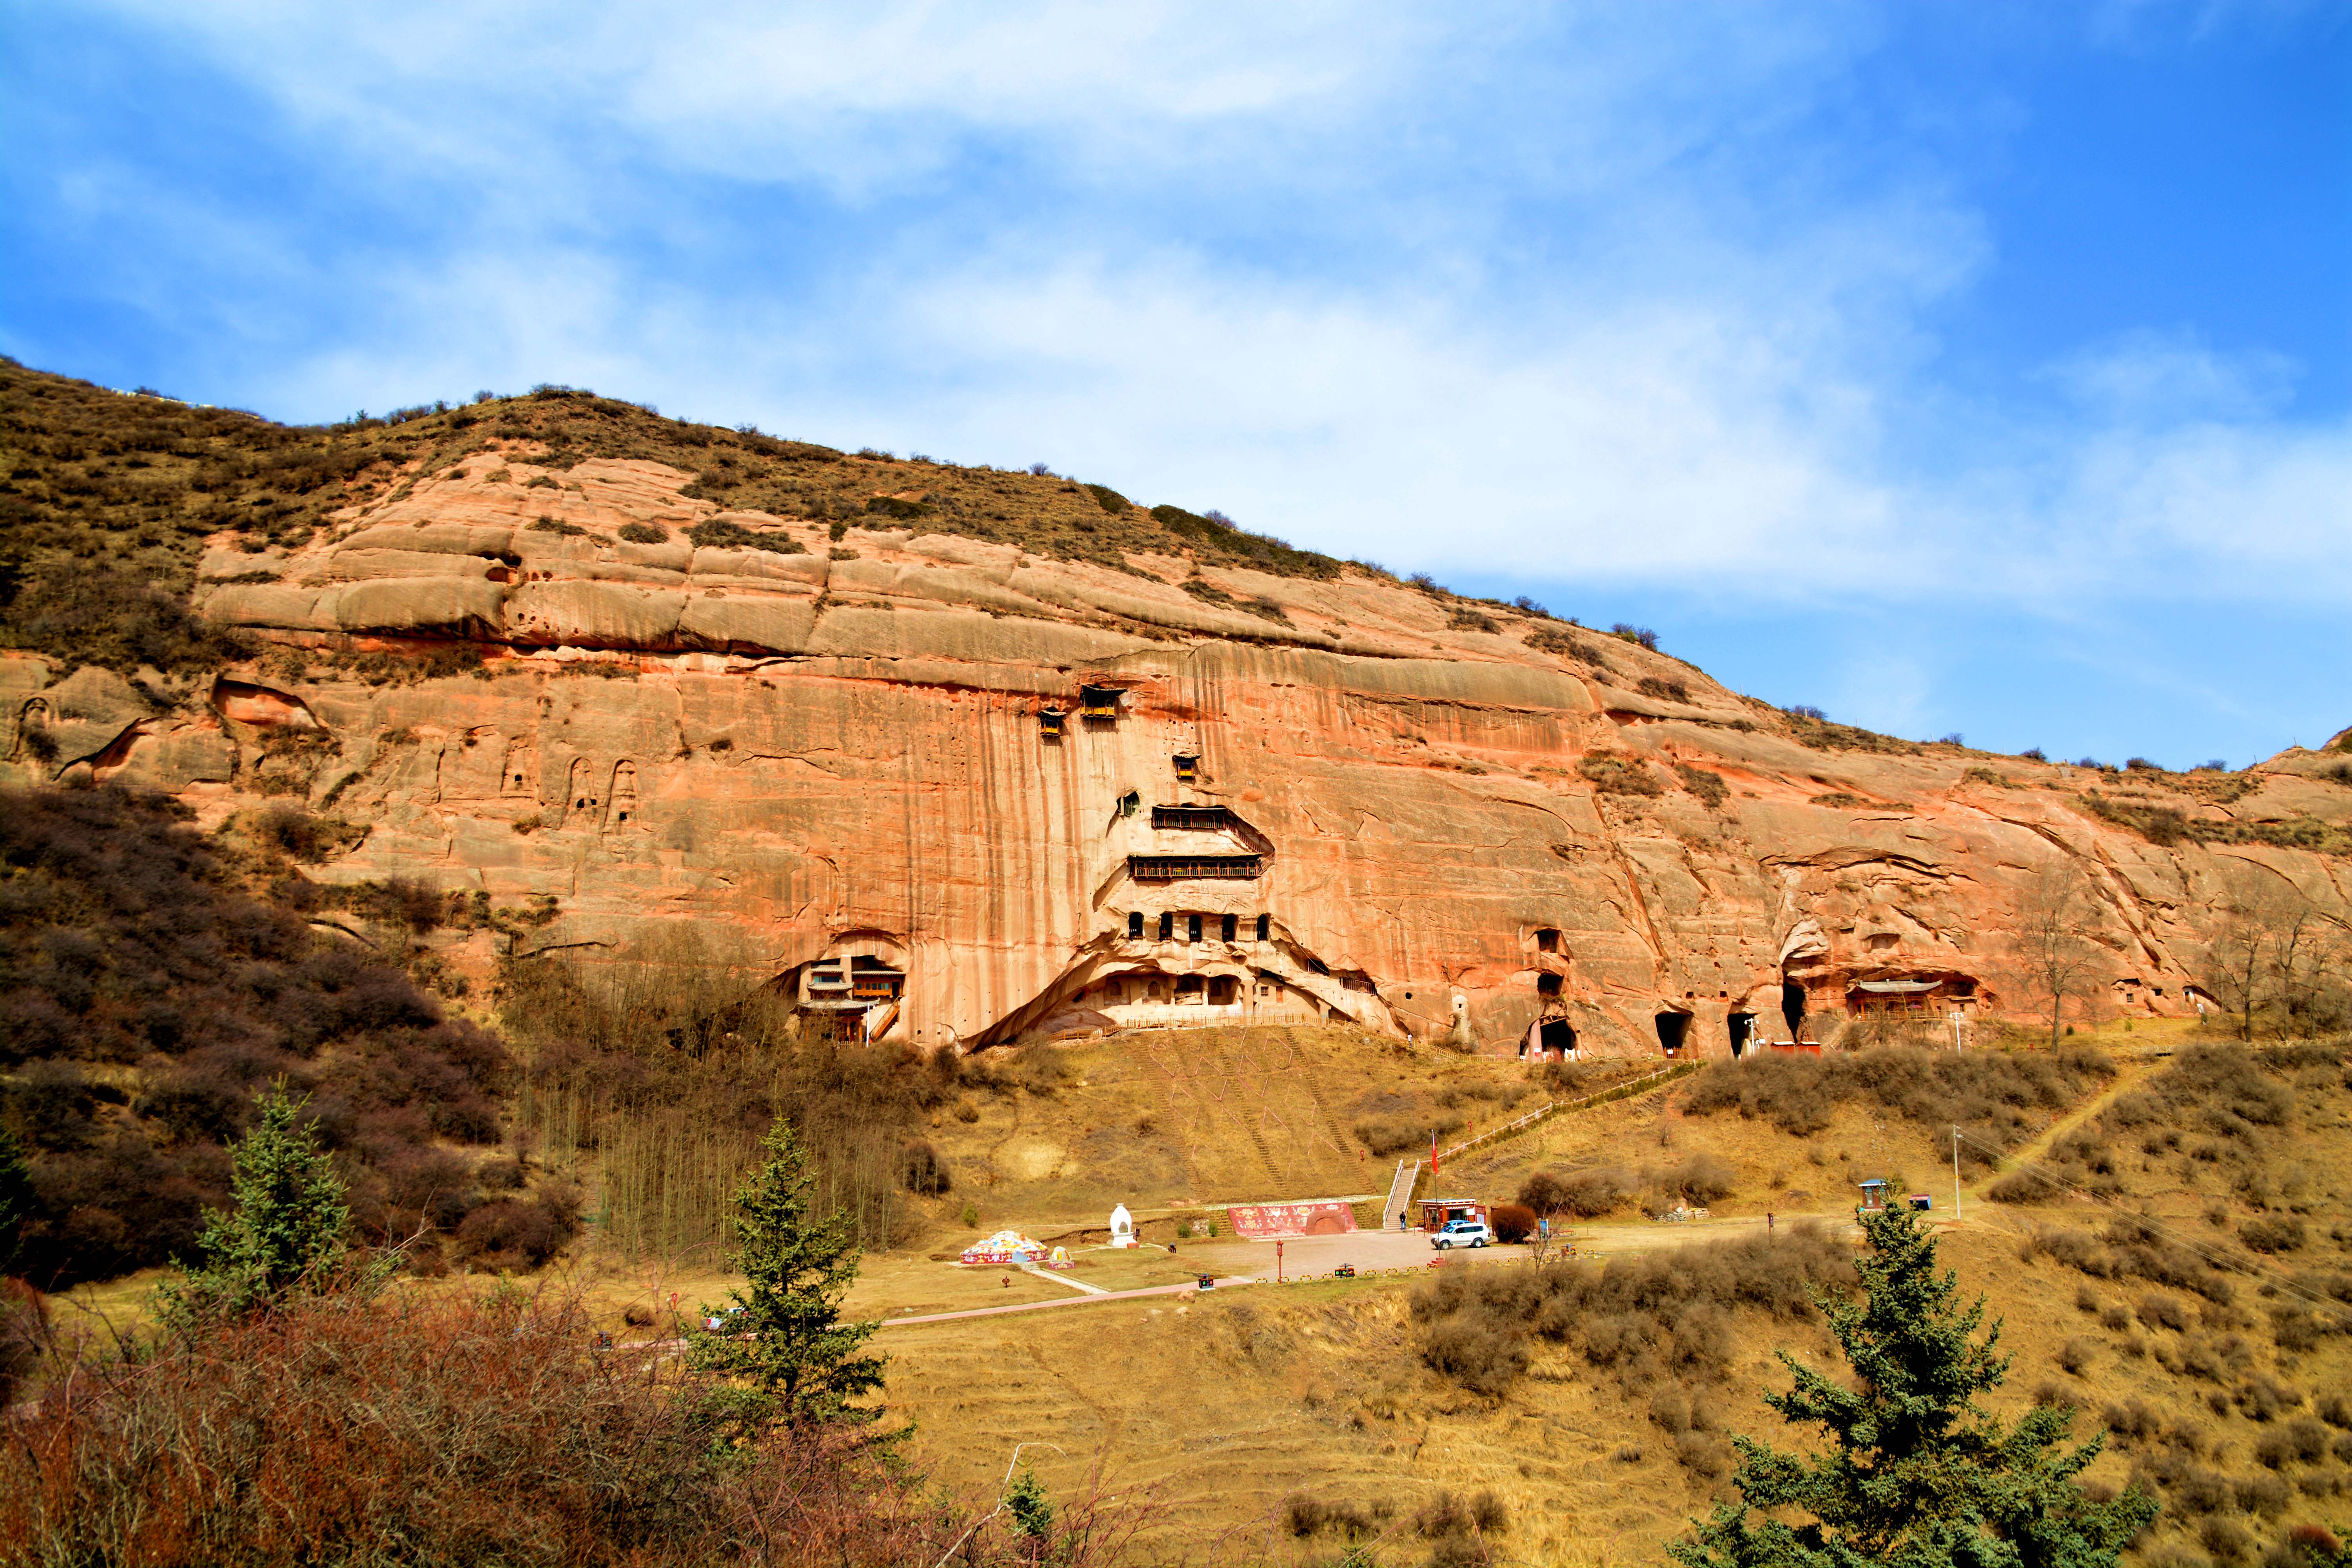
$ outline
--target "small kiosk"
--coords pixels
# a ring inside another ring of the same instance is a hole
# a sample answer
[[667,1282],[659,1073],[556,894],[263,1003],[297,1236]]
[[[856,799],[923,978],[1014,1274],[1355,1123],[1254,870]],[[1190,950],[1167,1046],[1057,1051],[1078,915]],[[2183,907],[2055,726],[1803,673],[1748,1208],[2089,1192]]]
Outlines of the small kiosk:
[[1423,1199],[1420,1204],[1423,1229],[1434,1232],[1454,1219],[1467,1219],[1488,1223],[1488,1205],[1485,1203],[1461,1198]]

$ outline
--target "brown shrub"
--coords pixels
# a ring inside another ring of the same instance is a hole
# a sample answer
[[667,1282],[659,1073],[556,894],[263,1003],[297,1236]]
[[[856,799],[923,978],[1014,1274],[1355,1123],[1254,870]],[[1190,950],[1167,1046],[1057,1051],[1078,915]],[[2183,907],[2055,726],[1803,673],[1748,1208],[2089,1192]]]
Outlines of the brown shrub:
[[2221,1562],[2235,1562],[2246,1556],[2253,1547],[2253,1539],[2243,1526],[2231,1520],[2216,1515],[2206,1519],[2200,1527],[2198,1536],[2200,1545]]
[[[662,1372],[675,1363],[597,1353],[578,1305],[500,1292],[483,1301],[461,1296],[302,1298],[268,1317],[225,1324],[59,1377],[12,1425],[13,1462],[0,1468],[0,1535],[31,1561],[383,1565],[454,1562],[555,1565],[939,1562],[984,1511],[928,1491],[846,1436],[818,1429],[722,1460],[714,1454],[709,1390]],[[1121,1524],[1083,1501],[1065,1508],[1053,1542],[1017,1541],[991,1524],[971,1539],[973,1563],[1101,1562],[1121,1538]]]
[[1658,1173],[1658,1184],[1664,1192],[1702,1205],[1717,1202],[1736,1190],[1737,1172],[1729,1163],[1708,1151],[1696,1151],[1681,1163]]
[[2266,1518],[2275,1518],[2288,1506],[2292,1497],[2291,1488],[2276,1475],[2260,1474],[2237,1479],[2232,1486],[2233,1499],[2242,1510]]
[[1429,1324],[1423,1336],[1422,1355],[1426,1365],[1466,1389],[1489,1397],[1499,1397],[1524,1373],[1529,1358],[1523,1334],[1507,1324],[1471,1315],[1453,1315]]
[[1674,771],[1687,791],[1710,810],[1720,808],[1729,799],[1729,790],[1720,775],[1713,771],[1689,764],[1677,763],[1674,764]]
[[1538,1216],[1531,1207],[1516,1204],[1498,1204],[1491,1206],[1488,1213],[1489,1222],[1498,1240],[1508,1245],[1525,1241],[1537,1228]]
[[1416,1148],[1426,1149],[1433,1133],[1440,1136],[1457,1130],[1465,1123],[1462,1115],[1448,1111],[1433,1111],[1420,1114],[1380,1115],[1360,1118],[1352,1126],[1356,1136],[1374,1156],[1384,1156]]
[[1577,771],[1591,786],[1596,794],[1637,797],[1660,796],[1664,788],[1640,758],[1606,751],[1589,752],[1578,760]]
[[1808,1222],[1800,1222],[1774,1239],[1749,1237],[1612,1259],[1604,1266],[1574,1259],[1535,1268],[1518,1266],[1448,1268],[1413,1292],[1410,1304],[1426,1364],[1477,1393],[1499,1396],[1526,1369],[1526,1342],[1533,1335],[1576,1345],[1589,1364],[1611,1370],[1627,1389],[1647,1389],[1662,1382],[1722,1376],[1732,1352],[1731,1313],[1746,1310],[1796,1322],[1812,1318],[1811,1291],[1852,1283],[1851,1252]]
[[462,1252],[471,1260],[490,1268],[540,1267],[555,1255],[577,1229],[577,1206],[563,1194],[543,1194],[531,1199],[504,1198],[484,1204],[466,1215],[456,1232]]
[[2305,1245],[2305,1234],[2303,1223],[2293,1215],[2268,1215],[2258,1216],[2239,1226],[2238,1233],[2241,1240],[2251,1249],[2259,1253],[2271,1254],[2297,1250]]
[[[203,1213],[226,1199],[223,1142],[240,1129],[253,1088],[282,1073],[313,1096],[308,1110],[324,1143],[347,1155],[359,1224],[372,1229],[380,1218],[362,1199],[383,1170],[440,1140],[482,1143],[495,1138],[512,1066],[500,1040],[467,1022],[447,1018],[403,970],[342,942],[315,942],[303,915],[325,895],[297,877],[257,898],[244,889],[216,840],[194,832],[177,803],[110,789],[0,791],[0,861],[8,866],[8,915],[0,927],[0,1066],[13,1069],[8,1110],[26,1145],[36,1199],[16,1268],[42,1285],[63,1285],[162,1262],[191,1249]],[[145,1091],[102,1119],[94,1113],[92,1065],[141,1063]]]
[[1567,1173],[1541,1171],[1533,1173],[1521,1187],[1517,1201],[1540,1215],[1570,1214],[1588,1219],[1609,1213],[1626,1196],[1630,1183],[1622,1172],[1609,1168],[1595,1167]]
[[1328,1502],[1303,1496],[1292,1496],[1284,1501],[1284,1522],[1294,1536],[1302,1540],[1327,1533],[1339,1534],[1351,1542],[1378,1532],[1379,1524],[1354,1502]]
[[928,1140],[908,1140],[902,1152],[902,1181],[906,1190],[920,1194],[938,1195],[951,1189],[951,1179],[947,1165]]
[[[1696,1117],[1736,1111],[1745,1119],[1769,1121],[1794,1136],[1810,1136],[1825,1129],[1835,1106],[1851,1100],[1876,1106],[1921,1126],[1944,1131],[1955,1125],[1980,1143],[2001,1147],[2038,1124],[2035,1117],[2067,1106],[2116,1071],[2104,1054],[2085,1048],[2031,1055],[1987,1052],[1961,1056],[1911,1047],[1881,1047],[1816,1057],[1759,1053],[1733,1061],[1710,1061],[1683,1093],[1683,1110]],[[1963,1142],[1963,1162],[1980,1169],[1988,1163]]]

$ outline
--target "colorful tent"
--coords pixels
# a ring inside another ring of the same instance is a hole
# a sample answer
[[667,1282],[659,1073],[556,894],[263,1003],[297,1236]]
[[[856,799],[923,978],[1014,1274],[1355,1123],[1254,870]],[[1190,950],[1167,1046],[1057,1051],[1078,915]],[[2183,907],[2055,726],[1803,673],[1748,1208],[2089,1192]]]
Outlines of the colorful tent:
[[1047,1257],[1047,1247],[1011,1228],[998,1232],[967,1247],[961,1255],[961,1263],[968,1265],[1000,1265],[1032,1263],[1043,1260]]

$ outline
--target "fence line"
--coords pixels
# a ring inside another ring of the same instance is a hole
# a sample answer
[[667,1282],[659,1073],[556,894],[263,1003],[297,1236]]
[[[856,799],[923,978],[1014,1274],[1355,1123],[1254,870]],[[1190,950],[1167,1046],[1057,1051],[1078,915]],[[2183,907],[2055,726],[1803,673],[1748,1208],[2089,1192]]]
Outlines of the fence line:
[[1555,1113],[1581,1110],[1633,1095],[1696,1071],[1701,1064],[1694,1062],[1678,1062],[1666,1066],[1632,1080],[1570,1102],[1549,1101],[1537,1110],[1442,1152],[1439,1162],[1451,1159],[1483,1143],[1521,1131]]

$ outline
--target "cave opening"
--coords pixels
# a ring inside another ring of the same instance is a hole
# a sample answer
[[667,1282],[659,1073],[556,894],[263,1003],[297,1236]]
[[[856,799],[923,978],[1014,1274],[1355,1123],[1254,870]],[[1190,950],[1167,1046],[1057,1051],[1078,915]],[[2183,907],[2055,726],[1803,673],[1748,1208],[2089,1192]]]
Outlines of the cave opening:
[[1662,1011],[1655,1015],[1654,1025],[1664,1054],[1671,1057],[1679,1055],[1685,1043],[1691,1016],[1685,1012]]
[[1736,1058],[1743,1057],[1748,1048],[1754,1035],[1755,1016],[1751,1013],[1735,1012],[1727,1016],[1727,1022],[1732,1055]]
[[1790,1041],[1800,1040],[1807,1010],[1807,990],[1802,984],[1795,982],[1784,982],[1781,988],[1781,1013],[1788,1027]]
[[1130,940],[1140,940],[1144,934],[1144,914],[1141,910],[1129,911],[1128,921],[1128,935]]
[[1542,1022],[1539,1031],[1539,1053],[1546,1058],[1566,1060],[1571,1058],[1576,1049],[1576,1033],[1572,1026],[1565,1019],[1554,1019]]

